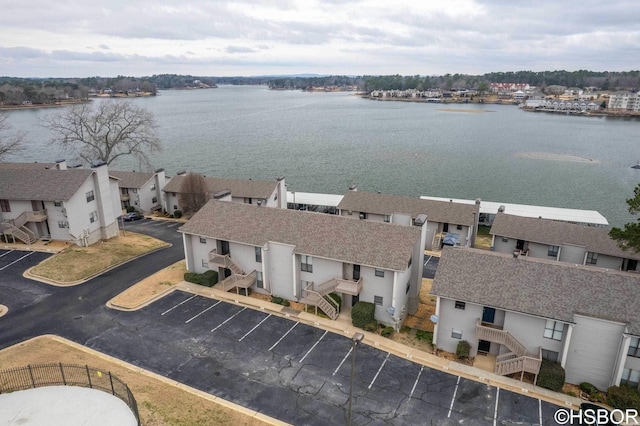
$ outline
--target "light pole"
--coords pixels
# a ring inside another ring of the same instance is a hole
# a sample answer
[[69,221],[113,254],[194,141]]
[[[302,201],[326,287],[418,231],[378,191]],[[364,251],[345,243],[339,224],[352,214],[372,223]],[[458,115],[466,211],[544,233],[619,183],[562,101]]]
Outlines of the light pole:
[[353,386],[355,371],[355,362],[356,348],[359,343],[364,339],[364,333],[356,332],[352,338],[352,360],[351,371],[349,392],[348,409],[347,425],[351,426],[352,408],[353,390]]

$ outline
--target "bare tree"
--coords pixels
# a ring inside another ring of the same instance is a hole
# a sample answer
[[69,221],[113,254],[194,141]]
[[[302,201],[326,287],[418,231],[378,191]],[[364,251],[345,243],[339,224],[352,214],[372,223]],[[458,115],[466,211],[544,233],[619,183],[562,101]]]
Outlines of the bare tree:
[[182,179],[179,200],[179,204],[183,209],[185,214],[192,214],[196,212],[205,205],[210,198],[205,178],[202,175],[194,173],[189,173]]
[[79,158],[89,163],[97,161],[103,161],[109,165],[122,156],[132,156],[140,163],[151,169],[149,154],[161,150],[161,143],[156,133],[157,125],[152,113],[127,101],[104,101],[93,105],[85,103],[73,106],[56,115],[50,115],[44,119],[44,127],[55,133],[52,142],[59,144],[75,153]]
[[11,126],[8,120],[8,114],[4,111],[0,111],[0,160],[3,160],[6,156],[18,153],[24,149],[23,144],[26,134],[25,132],[18,132],[14,134],[10,134]]

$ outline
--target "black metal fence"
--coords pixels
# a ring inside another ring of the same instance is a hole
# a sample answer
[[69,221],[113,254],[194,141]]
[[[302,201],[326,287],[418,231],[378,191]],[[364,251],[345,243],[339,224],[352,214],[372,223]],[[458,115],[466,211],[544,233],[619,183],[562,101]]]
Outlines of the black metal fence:
[[117,397],[127,404],[133,413],[139,426],[140,422],[136,400],[126,384],[111,373],[87,366],[56,363],[58,364],[46,364],[32,365],[0,371],[0,394],[40,387],[61,385],[85,387],[104,391]]

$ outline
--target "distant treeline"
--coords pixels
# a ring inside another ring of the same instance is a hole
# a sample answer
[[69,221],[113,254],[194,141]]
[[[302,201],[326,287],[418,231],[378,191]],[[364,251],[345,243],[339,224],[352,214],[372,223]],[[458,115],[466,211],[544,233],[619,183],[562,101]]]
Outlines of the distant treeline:
[[490,83],[524,83],[544,89],[549,86],[577,87],[581,88],[592,87],[602,90],[640,90],[640,71],[614,72],[597,72],[584,70],[570,71],[559,70],[538,72],[526,71],[489,73],[482,75],[448,74],[440,76],[407,76],[395,75],[373,76],[288,76],[234,77],[217,77],[165,74],[156,75],[141,78],[122,76],[111,78],[94,77],[84,78],[26,78],[0,77],[0,105],[19,105],[25,103],[42,104],[53,103],[68,99],[86,99],[90,93],[107,89],[116,93],[124,93],[138,91],[153,93],[157,90],[209,86],[214,87],[221,84],[242,85],[266,85],[275,89],[307,89],[313,87],[355,87],[360,91],[368,92],[381,89],[396,90],[439,88],[443,90],[486,87]]

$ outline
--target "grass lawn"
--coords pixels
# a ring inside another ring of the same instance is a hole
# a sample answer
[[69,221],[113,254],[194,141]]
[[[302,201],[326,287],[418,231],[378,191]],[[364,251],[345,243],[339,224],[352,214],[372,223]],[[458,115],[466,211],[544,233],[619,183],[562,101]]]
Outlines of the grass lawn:
[[84,350],[63,340],[45,336],[27,341],[0,351],[0,369],[6,369],[25,366],[31,364],[54,363],[88,365],[111,373],[127,383],[137,401],[141,423],[143,425],[169,426],[214,424],[219,425],[265,425],[259,420],[217,403],[209,398],[203,397],[165,382],[153,376],[141,373],[139,368],[131,368],[124,364],[111,359],[89,349]]
[[186,263],[184,259],[170,266],[161,270],[137,283],[115,297],[110,301],[112,305],[120,308],[129,309],[134,309],[138,308],[161,293],[182,281],[183,281],[186,270]]
[[127,231],[126,236],[120,236],[94,244],[89,247],[83,247],[73,246],[39,264],[29,272],[33,275],[65,283],[72,283],[86,279],[102,271],[126,261],[159,248],[166,247],[167,243],[148,236]]

